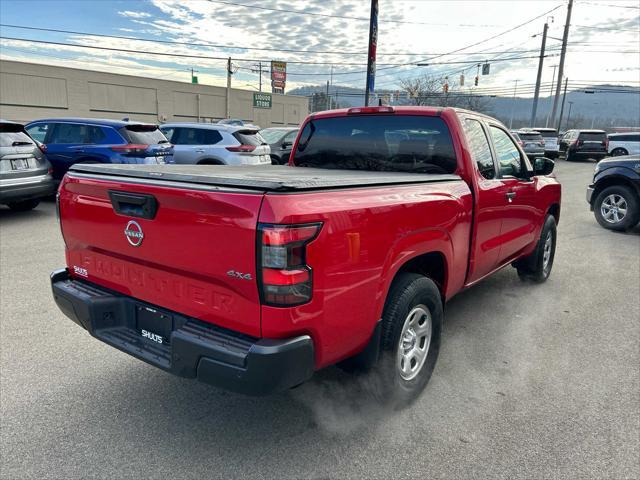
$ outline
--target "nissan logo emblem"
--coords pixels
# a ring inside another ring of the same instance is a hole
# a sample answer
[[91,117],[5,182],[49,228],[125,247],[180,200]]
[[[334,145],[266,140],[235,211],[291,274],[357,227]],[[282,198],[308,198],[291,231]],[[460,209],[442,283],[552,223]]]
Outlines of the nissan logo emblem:
[[124,231],[127,240],[132,246],[136,247],[140,246],[144,238],[144,235],[141,227],[136,221],[131,220],[127,224]]

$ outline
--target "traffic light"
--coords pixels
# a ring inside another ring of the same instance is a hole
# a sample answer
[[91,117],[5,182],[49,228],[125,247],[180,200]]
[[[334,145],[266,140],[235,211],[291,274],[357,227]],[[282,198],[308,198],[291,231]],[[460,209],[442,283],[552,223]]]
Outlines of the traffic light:
[[445,94],[448,93],[449,88],[448,83],[445,83],[443,86],[443,91]]
[[474,81],[474,85],[477,86],[478,86],[479,78],[476,74]]

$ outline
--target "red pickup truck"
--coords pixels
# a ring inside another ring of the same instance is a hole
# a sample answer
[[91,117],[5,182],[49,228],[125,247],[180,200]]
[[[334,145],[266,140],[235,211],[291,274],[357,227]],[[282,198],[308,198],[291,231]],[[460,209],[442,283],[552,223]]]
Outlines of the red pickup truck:
[[416,397],[428,382],[438,357],[445,301],[504,266],[514,265],[520,277],[542,283],[549,275],[553,263],[562,189],[552,174],[553,162],[542,157],[531,162],[504,126],[494,119],[470,111],[422,107],[362,107],[311,114],[302,125],[288,166],[237,167],[229,166],[179,166],[75,165],[63,180],[58,193],[58,214],[66,248],[66,267],[51,275],[54,299],[65,314],[99,340],[169,372],[248,394],[264,394],[293,387],[309,379],[316,370],[336,363],[354,370],[372,370],[381,375],[385,398],[405,403]]

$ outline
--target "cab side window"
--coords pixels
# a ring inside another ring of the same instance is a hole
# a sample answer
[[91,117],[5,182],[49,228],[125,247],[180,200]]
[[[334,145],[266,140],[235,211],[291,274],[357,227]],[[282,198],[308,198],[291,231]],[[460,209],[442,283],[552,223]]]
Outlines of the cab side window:
[[489,142],[480,122],[472,119],[466,119],[464,123],[464,128],[472,157],[475,162],[480,173],[485,179],[495,179],[497,175],[490,147]]
[[518,148],[506,132],[499,128],[494,126],[490,126],[490,130],[494,145],[495,150],[500,166],[501,176],[510,176],[522,179],[524,171],[522,159]]

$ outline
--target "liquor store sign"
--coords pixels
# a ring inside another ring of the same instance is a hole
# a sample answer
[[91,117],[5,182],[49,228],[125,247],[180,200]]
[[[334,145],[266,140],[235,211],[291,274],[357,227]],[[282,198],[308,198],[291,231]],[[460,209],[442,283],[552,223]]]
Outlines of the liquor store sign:
[[255,92],[253,95],[253,107],[255,108],[272,109],[272,97],[270,93]]

